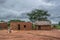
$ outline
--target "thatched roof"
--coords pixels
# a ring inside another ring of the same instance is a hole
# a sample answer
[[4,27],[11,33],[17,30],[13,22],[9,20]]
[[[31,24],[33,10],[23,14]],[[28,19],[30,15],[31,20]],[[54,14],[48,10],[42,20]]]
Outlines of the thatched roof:
[[51,22],[49,21],[37,21],[33,24],[38,25],[51,25]]

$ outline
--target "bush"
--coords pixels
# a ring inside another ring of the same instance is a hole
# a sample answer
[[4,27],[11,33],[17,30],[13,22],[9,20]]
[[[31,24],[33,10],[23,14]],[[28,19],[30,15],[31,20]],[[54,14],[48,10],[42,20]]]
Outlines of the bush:
[[36,28],[34,24],[32,26],[33,31],[34,29],[35,31],[35,27]]
[[60,29],[60,25],[54,25],[54,28],[59,29]]

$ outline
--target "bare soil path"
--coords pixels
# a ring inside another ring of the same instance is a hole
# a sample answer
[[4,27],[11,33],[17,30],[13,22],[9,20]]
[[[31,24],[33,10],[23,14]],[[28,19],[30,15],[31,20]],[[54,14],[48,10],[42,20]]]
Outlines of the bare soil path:
[[24,31],[23,30],[19,31],[12,31],[12,33],[8,33],[7,30],[0,30],[0,40],[60,40],[60,30],[47,30],[49,31],[45,30],[36,30]]

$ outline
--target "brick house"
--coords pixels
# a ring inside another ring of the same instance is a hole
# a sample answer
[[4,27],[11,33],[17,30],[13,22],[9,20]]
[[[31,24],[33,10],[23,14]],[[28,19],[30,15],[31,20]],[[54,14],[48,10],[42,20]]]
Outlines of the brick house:
[[10,22],[10,26],[11,30],[32,30],[32,23],[28,22]]
[[51,22],[49,21],[36,21],[35,24],[36,28],[34,29],[39,30],[48,30],[52,29],[51,24]]
[[0,29],[8,29],[8,24],[5,22],[0,22]]

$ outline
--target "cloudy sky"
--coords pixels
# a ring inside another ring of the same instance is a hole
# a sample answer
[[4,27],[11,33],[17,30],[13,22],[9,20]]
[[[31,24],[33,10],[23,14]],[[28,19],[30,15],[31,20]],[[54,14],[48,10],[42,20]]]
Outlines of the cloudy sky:
[[23,20],[28,21],[28,18],[26,18],[26,13],[34,9],[38,9],[37,8],[41,9],[48,10],[50,14],[51,14],[50,19],[52,22],[52,23],[56,23],[60,21],[60,0],[0,0],[0,20],[8,20],[15,19],[19,19]]

